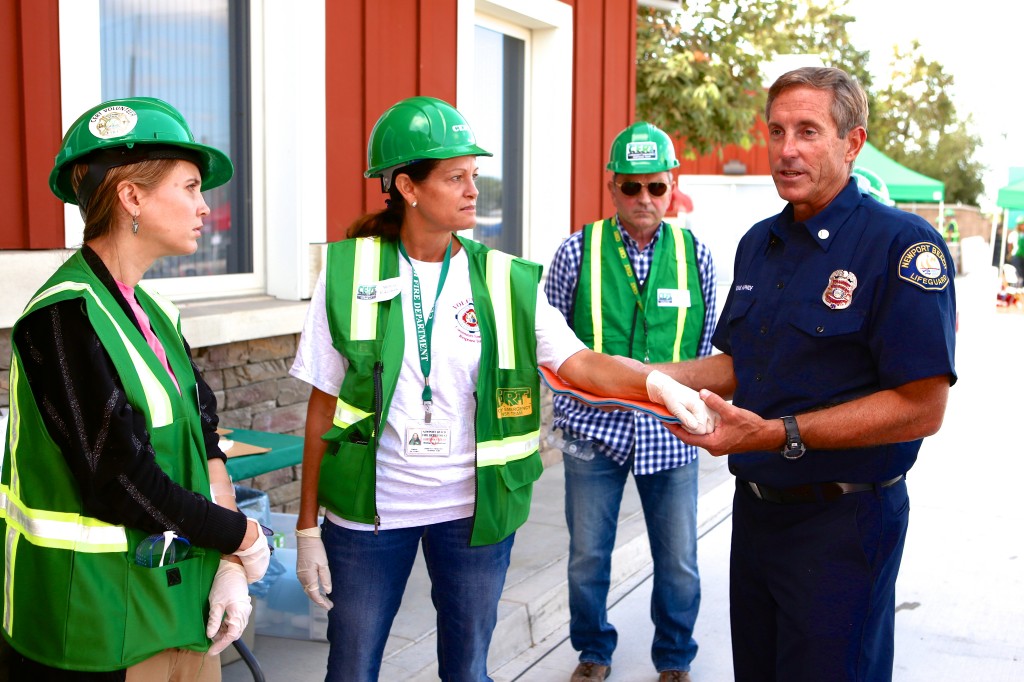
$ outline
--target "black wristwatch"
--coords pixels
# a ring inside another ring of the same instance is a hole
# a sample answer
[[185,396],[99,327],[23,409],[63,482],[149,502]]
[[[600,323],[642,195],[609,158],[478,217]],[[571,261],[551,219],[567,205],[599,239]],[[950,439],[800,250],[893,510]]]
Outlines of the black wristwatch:
[[805,453],[806,448],[801,438],[795,417],[791,416],[786,416],[781,418],[784,424],[786,435],[786,441],[780,454],[786,459],[792,460],[799,459]]

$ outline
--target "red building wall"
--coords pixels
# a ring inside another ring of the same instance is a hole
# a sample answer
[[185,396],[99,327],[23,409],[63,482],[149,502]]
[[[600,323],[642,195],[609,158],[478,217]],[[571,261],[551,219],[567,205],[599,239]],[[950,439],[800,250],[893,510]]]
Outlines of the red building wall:
[[[684,175],[722,175],[725,164],[731,160],[736,160],[746,165],[746,175],[770,175],[770,170],[767,151],[767,147],[761,144],[756,144],[747,151],[736,145],[730,145],[717,149],[710,154],[691,160],[684,157],[686,149],[685,140],[676,140],[675,144],[678,157],[680,161],[679,174]],[[755,128],[756,133],[763,139],[767,139],[767,127],[762,119],[758,118]]]
[[5,216],[0,223],[0,249],[43,249],[64,247],[62,203],[49,192],[48,178],[61,139],[60,82],[57,12],[58,0],[0,0],[0,101],[4,102],[0,110],[0,159],[0,202]]
[[[366,141],[377,116],[399,99],[421,94],[439,97],[458,105],[456,98],[457,0],[348,0],[325,3],[327,128],[326,133],[328,239],[339,239],[355,217],[383,206],[379,186],[364,179]],[[60,202],[49,192],[47,180],[61,136],[58,0],[0,0],[0,94],[6,106],[0,108],[4,163],[0,164],[0,196],[6,217],[0,224],[0,249],[50,249],[63,247],[63,214]],[[566,188],[574,227],[614,211],[604,187],[606,155],[614,135],[634,120],[636,0],[560,0],[574,8],[573,171],[571,187]]]

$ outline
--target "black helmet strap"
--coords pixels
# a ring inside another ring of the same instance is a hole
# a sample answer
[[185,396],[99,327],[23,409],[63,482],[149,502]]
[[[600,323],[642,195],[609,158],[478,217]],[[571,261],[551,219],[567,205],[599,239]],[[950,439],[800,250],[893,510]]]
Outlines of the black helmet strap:
[[171,145],[136,144],[132,147],[122,146],[98,150],[79,161],[88,164],[88,168],[76,190],[76,198],[83,221],[85,221],[89,203],[93,194],[101,183],[110,169],[152,159],[178,159],[190,161],[202,169],[201,156],[197,153],[182,147]]

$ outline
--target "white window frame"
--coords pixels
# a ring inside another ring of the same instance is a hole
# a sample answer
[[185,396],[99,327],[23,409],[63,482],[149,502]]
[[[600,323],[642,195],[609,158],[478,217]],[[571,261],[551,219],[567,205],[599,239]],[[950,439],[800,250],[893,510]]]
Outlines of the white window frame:
[[564,237],[569,234],[572,156],[572,99],[573,21],[572,7],[557,0],[458,0],[458,47],[457,90],[459,99],[473,96],[475,26],[479,25],[520,38],[527,37],[525,73],[523,249],[524,258],[547,264]]
[[[309,246],[326,241],[326,154],[325,31],[309,31],[308,26],[324,26],[325,0],[300,0],[290,3],[250,0],[252,212],[253,273],[146,280],[158,291],[176,301],[210,299],[212,291],[216,297],[264,295],[295,301],[308,297],[316,277],[318,248]],[[59,0],[62,122],[65,131],[83,111],[100,102],[99,0]],[[74,248],[81,244],[83,225],[76,206],[65,205],[65,247]]]

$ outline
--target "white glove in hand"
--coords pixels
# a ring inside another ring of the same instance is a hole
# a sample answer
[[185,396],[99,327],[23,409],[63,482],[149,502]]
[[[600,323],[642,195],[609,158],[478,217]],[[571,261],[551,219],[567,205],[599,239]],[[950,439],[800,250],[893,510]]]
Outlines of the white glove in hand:
[[296,573],[299,580],[310,599],[315,603],[326,609],[333,608],[333,603],[325,595],[332,591],[332,584],[325,547],[321,538],[321,531],[319,527],[296,530],[297,549],[296,562]]
[[242,566],[233,562],[221,559],[209,596],[210,610],[206,633],[213,641],[208,652],[209,655],[217,655],[240,637],[246,626],[252,609],[245,572]]
[[249,583],[253,583],[262,578],[268,568],[271,552],[269,544],[266,536],[256,520],[248,517],[247,522],[257,524],[257,538],[250,547],[243,550],[238,550],[232,554],[241,559],[245,574]]
[[708,408],[700,398],[698,392],[677,382],[659,371],[652,371],[648,376],[646,382],[649,397],[651,401],[664,405],[675,416],[680,419],[682,425],[687,431],[696,435],[702,435],[714,432],[719,416]]

